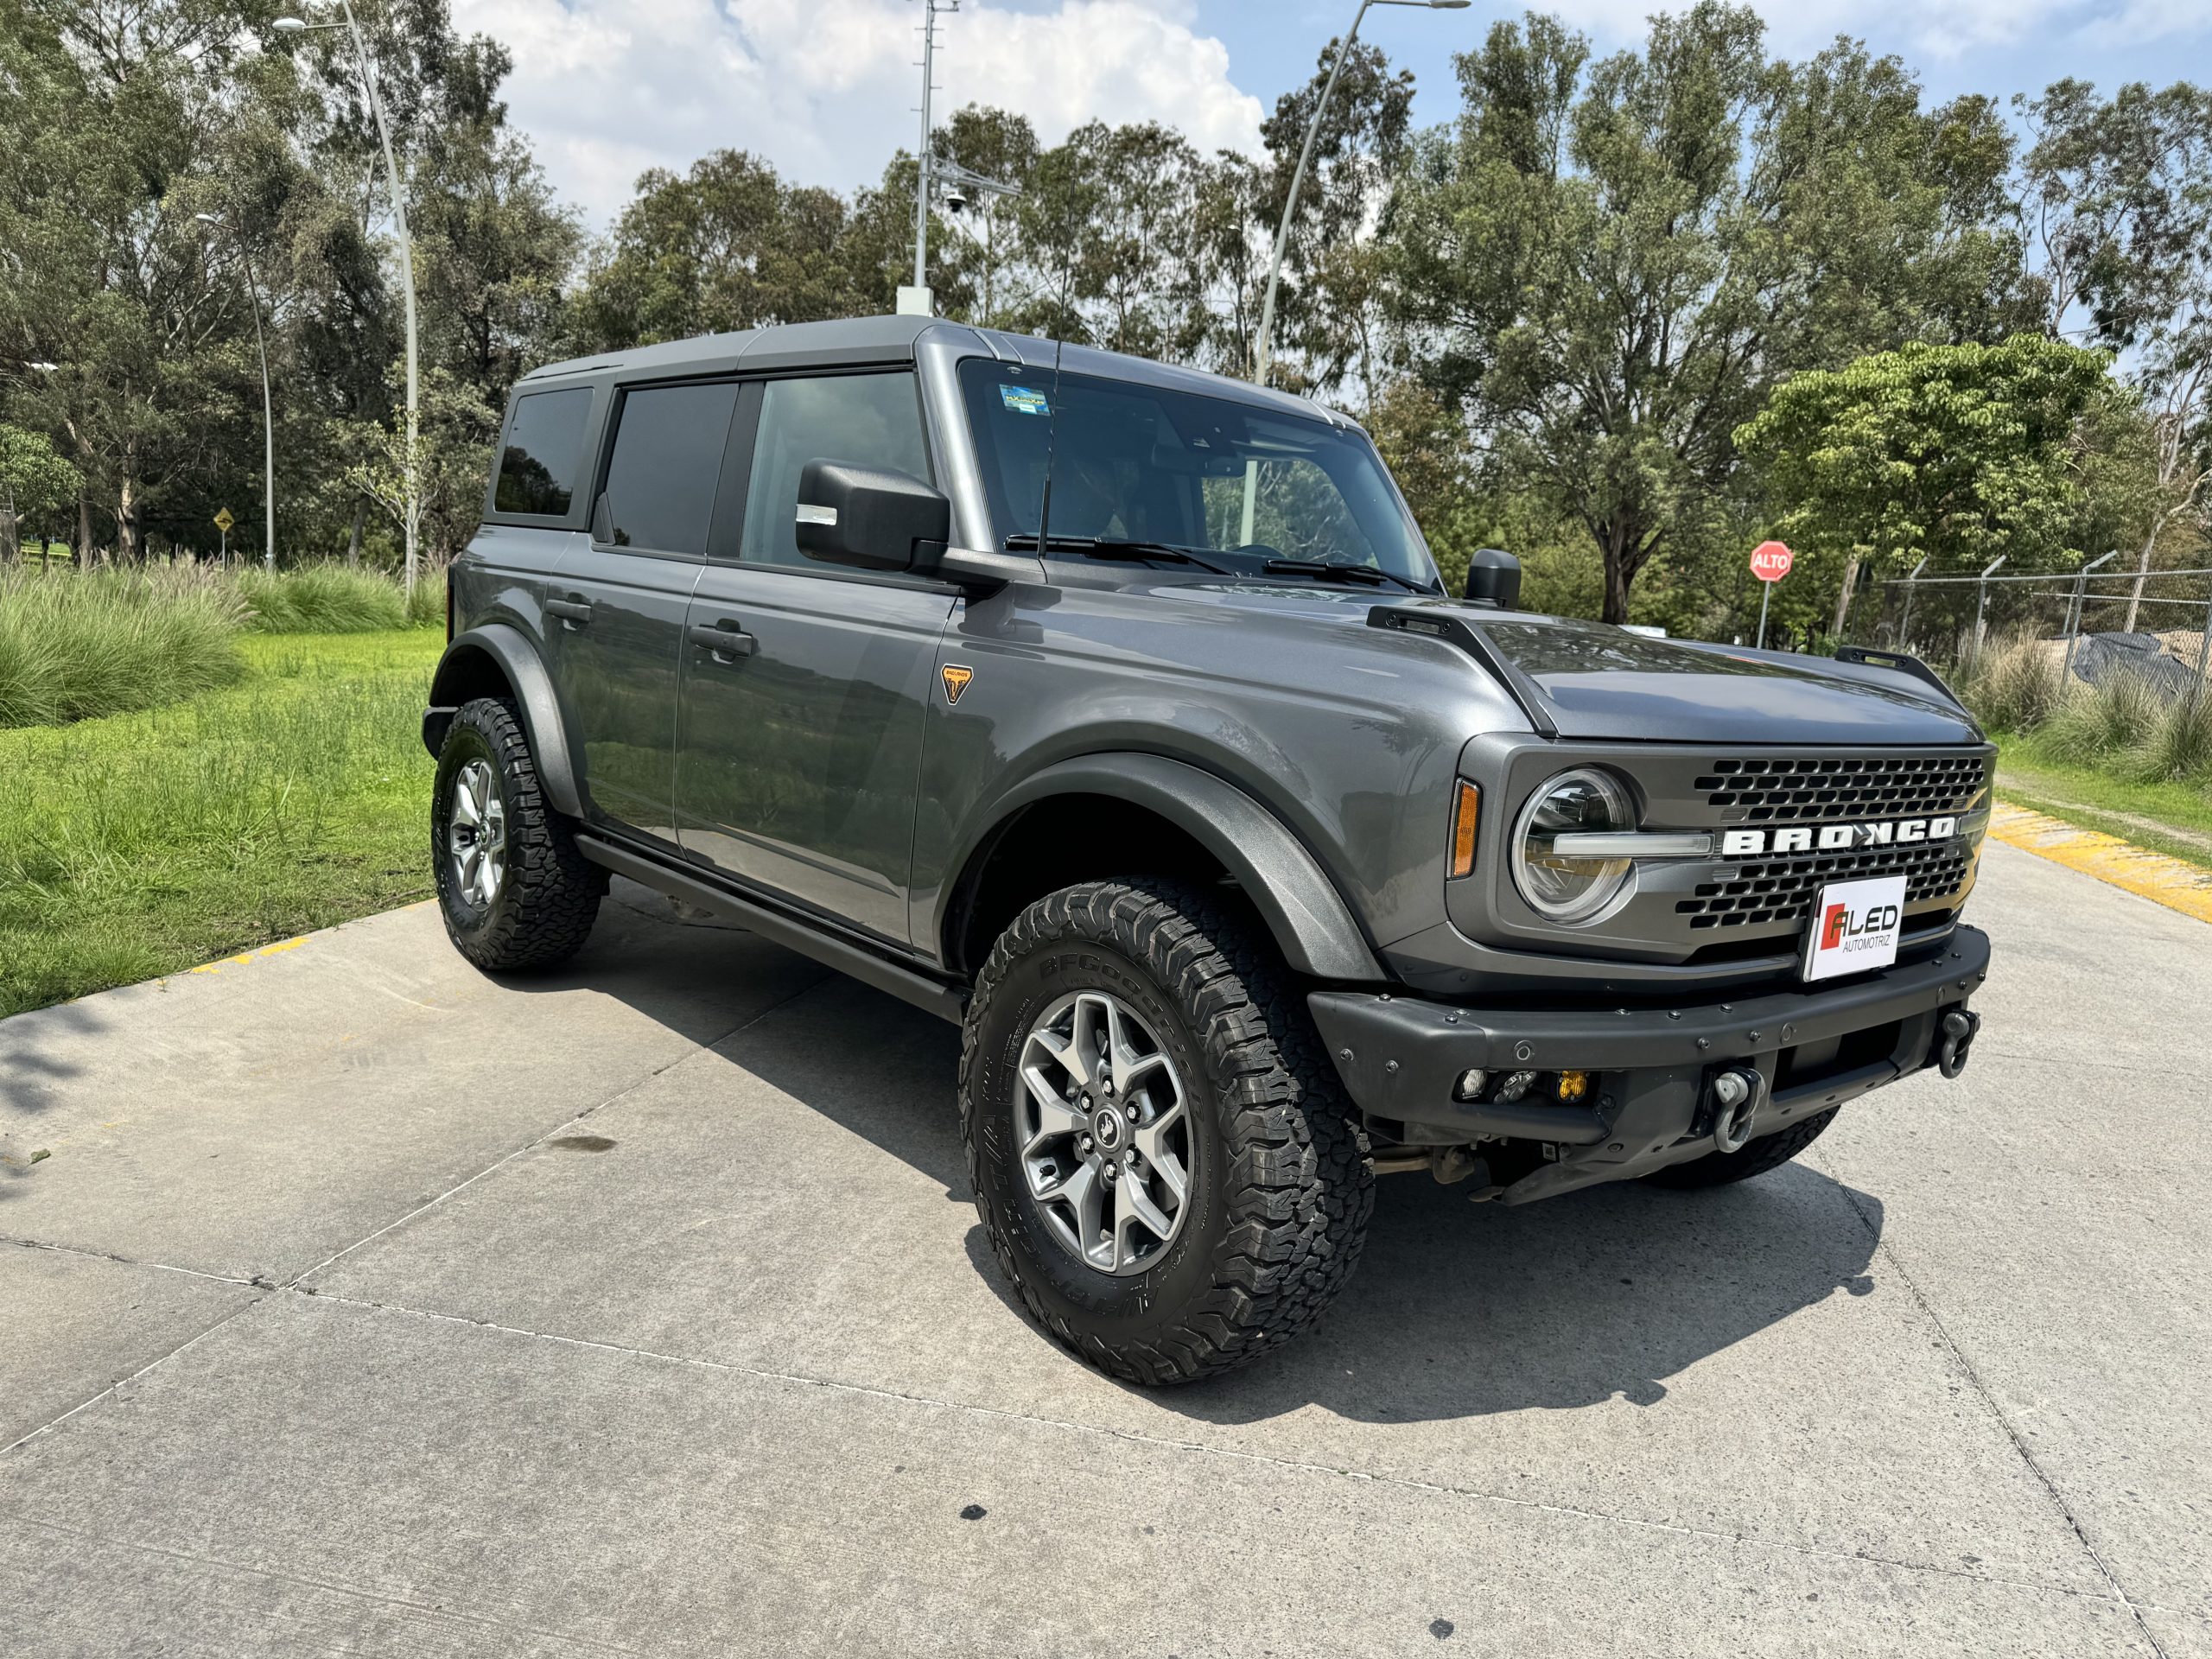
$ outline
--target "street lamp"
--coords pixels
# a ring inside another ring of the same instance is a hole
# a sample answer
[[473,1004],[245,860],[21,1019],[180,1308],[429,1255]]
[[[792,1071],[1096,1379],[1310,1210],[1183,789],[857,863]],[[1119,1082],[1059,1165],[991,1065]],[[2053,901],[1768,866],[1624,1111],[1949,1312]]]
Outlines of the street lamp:
[[[249,254],[243,238],[235,238],[245,268],[253,313],[257,347],[259,356],[264,410],[265,515],[264,567],[273,571],[274,552],[275,489],[273,452],[273,417],[269,368],[261,319],[261,304]],[[216,228],[226,228],[226,221],[219,215],[200,212],[194,216],[200,223]]]
[[386,164],[395,214],[405,302],[407,405],[406,504],[404,524],[404,588],[410,598],[416,581],[419,497],[417,470],[418,397],[416,308],[410,238],[402,185],[369,52],[348,0],[339,0],[344,23],[310,23],[296,17],[279,17],[271,26],[280,33],[295,34],[344,27],[349,30],[356,50],[364,86],[375,119]]
[[912,287],[901,287],[896,300],[899,314],[932,315],[933,298],[927,285],[926,257],[929,207],[931,191],[931,105],[937,16],[958,12],[960,0],[921,0],[925,9],[924,42],[922,101],[919,109],[921,124],[918,163],[914,275]]
[[1272,327],[1281,268],[1303,180],[1327,108],[1366,11],[1375,4],[1402,5],[1439,10],[1466,10],[1472,0],[1362,0],[1342,43],[1307,130],[1294,175],[1274,249],[1258,338],[1254,378],[1256,384],[1266,385],[1269,374]]

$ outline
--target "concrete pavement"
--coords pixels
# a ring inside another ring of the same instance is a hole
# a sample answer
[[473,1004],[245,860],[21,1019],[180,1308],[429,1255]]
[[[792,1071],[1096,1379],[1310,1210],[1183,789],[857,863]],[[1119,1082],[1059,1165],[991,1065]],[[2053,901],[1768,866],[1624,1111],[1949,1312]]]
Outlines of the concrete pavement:
[[2212,1654],[2211,1131],[2204,1109],[2212,928],[2010,848],[1993,846],[1973,912],[2000,947],[1974,1065],[1955,1085],[1924,1077],[1854,1105],[1797,1166],[1718,1193],[1605,1188],[1506,1212],[1410,1175],[1386,1179],[1359,1277],[1321,1329],[1259,1369],[1174,1394],[1125,1389],[1068,1359],[1013,1306],[976,1226],[950,1104],[957,1033],[737,931],[686,923],[631,888],[569,973],[502,985],[467,969],[423,906],[315,935],[297,948],[0,1023],[0,1654],[873,1654],[1767,1653]]

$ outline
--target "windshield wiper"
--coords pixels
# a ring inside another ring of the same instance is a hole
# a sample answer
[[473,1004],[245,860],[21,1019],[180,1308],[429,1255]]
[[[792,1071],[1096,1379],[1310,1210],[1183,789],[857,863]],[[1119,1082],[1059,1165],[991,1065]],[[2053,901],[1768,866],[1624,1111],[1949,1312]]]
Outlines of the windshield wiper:
[[1370,584],[1395,584],[1409,591],[1427,594],[1430,589],[1376,566],[1323,560],[1306,561],[1284,557],[1270,557],[1261,567],[1266,574],[1306,575],[1323,580],[1329,577]]
[[[1103,559],[1153,560],[1190,564],[1217,575],[1232,575],[1231,571],[1200,557],[1188,549],[1164,543],[1135,539],[1052,534],[1047,537],[1044,544],[1047,550],[1079,551]],[[1003,547],[1008,550],[1036,550],[1040,543],[1033,533],[1015,533],[1004,537]]]

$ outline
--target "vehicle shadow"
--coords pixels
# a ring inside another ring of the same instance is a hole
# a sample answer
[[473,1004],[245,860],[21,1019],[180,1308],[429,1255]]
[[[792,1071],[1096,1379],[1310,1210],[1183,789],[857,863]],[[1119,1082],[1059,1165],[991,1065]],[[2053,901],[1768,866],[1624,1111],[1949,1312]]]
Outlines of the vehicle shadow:
[[[1469,1186],[1440,1186],[1424,1173],[1382,1178],[1363,1260],[1349,1287],[1316,1328],[1260,1364],[1219,1379],[1147,1397],[1199,1421],[1247,1424],[1315,1405],[1358,1421],[1410,1421],[1530,1408],[1573,1408],[1618,1398],[1648,1406],[1666,1397],[1667,1378],[1836,1294],[1866,1294],[1884,1213],[1879,1203],[1799,1162],[1739,1185],[1685,1193],[1634,1183],[1601,1186],[1521,1208],[1468,1203]],[[964,1205],[971,1198],[954,1097],[960,1035],[950,1025],[792,956],[793,998],[716,1046],[732,1060],[824,1118],[900,1160]],[[641,969],[651,943],[625,921],[607,941],[625,966],[604,988],[656,1018],[696,1025],[692,998]],[[972,1266],[1015,1316],[1027,1319],[979,1225],[965,1239]],[[711,969],[711,952],[685,951],[683,979]],[[734,932],[720,947],[734,954],[772,948]]]

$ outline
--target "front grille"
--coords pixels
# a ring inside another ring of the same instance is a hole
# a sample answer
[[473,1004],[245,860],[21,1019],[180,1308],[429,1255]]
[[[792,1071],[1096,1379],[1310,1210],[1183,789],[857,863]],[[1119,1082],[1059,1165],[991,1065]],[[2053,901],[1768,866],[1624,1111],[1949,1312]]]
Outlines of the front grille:
[[1828,882],[1901,874],[1907,876],[1907,906],[1955,894],[1966,880],[1972,854],[1965,841],[1937,844],[1894,845],[1851,851],[1806,854],[1749,861],[1716,868],[1713,879],[1696,885],[1693,896],[1678,900],[1675,910],[1696,930],[1802,921],[1818,889]]
[[1949,753],[1812,758],[1730,759],[1711,761],[1694,785],[1724,823],[1916,817],[1962,812],[1973,804],[1986,786],[1990,762],[1985,755]]

